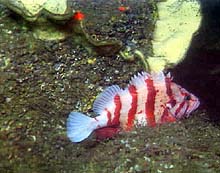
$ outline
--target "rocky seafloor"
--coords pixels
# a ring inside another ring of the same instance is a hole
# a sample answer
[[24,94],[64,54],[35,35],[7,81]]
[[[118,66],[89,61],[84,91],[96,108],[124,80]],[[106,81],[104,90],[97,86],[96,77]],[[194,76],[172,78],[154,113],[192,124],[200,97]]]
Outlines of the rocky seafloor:
[[[109,57],[91,55],[81,46],[72,46],[71,39],[55,42],[39,41],[32,37],[32,32],[29,26],[16,16],[12,16],[8,10],[2,8],[0,15],[0,90],[0,172],[87,172],[91,173],[100,172],[139,172],[176,173],[180,172],[207,173],[220,172],[220,127],[208,121],[207,111],[201,108],[193,113],[191,117],[178,122],[152,128],[146,127],[136,129],[128,133],[122,133],[113,139],[98,142],[92,139],[79,144],[73,144],[67,139],[65,124],[68,113],[73,110],[83,112],[91,112],[92,103],[97,95],[107,86],[118,83],[122,88],[127,84],[131,76],[137,72],[144,70],[142,65],[139,61],[127,62],[119,55]],[[115,37],[125,44],[143,51],[146,55],[151,53],[150,49],[154,22],[154,4],[150,1],[129,2],[133,12],[129,14],[123,14],[117,10],[118,4],[112,1],[108,3],[101,3],[101,1],[94,1],[91,5],[86,1],[74,4],[83,9],[88,17],[86,23],[88,32],[95,34],[100,38]]]

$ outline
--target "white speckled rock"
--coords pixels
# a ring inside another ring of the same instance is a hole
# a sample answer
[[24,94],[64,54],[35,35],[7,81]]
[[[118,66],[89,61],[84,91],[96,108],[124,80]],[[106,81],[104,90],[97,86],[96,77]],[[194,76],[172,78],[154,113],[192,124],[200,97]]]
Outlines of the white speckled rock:
[[33,22],[33,35],[37,38],[43,40],[58,40],[62,39],[66,37],[65,33],[60,31],[55,25],[48,20],[48,19],[52,19],[55,21],[59,21],[59,22],[68,20],[73,15],[74,11],[71,6],[70,1],[66,0],[0,0],[0,4],[1,3],[11,10],[22,16],[24,19],[30,22]]
[[152,43],[153,45],[153,53],[154,53],[153,57],[149,57],[148,61],[152,70],[157,71],[163,70],[167,64],[176,64],[181,61],[184,57],[189,47],[194,33],[196,32],[200,25],[201,20],[200,7],[200,3],[196,0],[166,0],[168,1],[158,3],[158,8],[159,18],[156,24],[154,35],[154,39]]
[[0,3],[4,4],[6,6],[13,11],[14,11],[24,17],[26,20],[31,21],[35,21],[42,15],[49,17],[47,18],[52,18],[58,20],[67,20],[73,13],[72,9],[70,7],[70,1],[66,0],[0,0]]

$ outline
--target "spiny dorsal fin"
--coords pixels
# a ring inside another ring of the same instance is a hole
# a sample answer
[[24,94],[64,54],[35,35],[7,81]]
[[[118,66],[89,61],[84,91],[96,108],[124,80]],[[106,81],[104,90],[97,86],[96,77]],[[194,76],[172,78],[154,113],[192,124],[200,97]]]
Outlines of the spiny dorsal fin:
[[169,72],[164,76],[167,78],[171,80],[172,82],[173,78],[174,77],[172,77],[170,72]]
[[163,72],[161,70],[160,72],[154,73],[151,74],[152,78],[153,79],[155,83],[160,82],[164,83],[165,81],[165,76]]
[[131,79],[130,84],[129,82],[128,88],[131,85],[137,86],[141,86],[146,84],[145,82],[147,79],[152,80],[153,80],[155,84],[158,84],[165,83],[165,78],[168,78],[172,80],[172,78],[169,72],[166,76],[162,71],[160,72],[154,72],[150,74],[146,72],[142,72],[137,74],[138,75],[134,75]]
[[114,86],[107,87],[100,95],[99,94],[97,98],[94,102],[93,106],[93,110],[95,113],[100,115],[102,111],[106,108],[107,104],[112,100],[113,100],[114,96],[123,90],[117,85],[112,85]]
[[138,74],[133,76],[131,79],[129,84],[128,87],[131,85],[140,86],[141,85],[145,85],[145,80],[149,78],[150,78],[151,75],[145,72],[140,72],[142,73],[138,73]]

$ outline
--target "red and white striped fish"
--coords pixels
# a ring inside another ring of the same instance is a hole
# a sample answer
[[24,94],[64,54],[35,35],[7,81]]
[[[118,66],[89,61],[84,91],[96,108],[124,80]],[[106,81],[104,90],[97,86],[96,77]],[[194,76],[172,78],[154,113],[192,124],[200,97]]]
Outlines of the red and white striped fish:
[[197,97],[190,93],[180,86],[173,82],[169,74],[165,75],[161,72],[153,74],[149,74],[145,72],[142,72],[132,78],[126,89],[121,89],[118,85],[114,85],[107,88],[101,93],[95,101],[93,107],[93,111],[99,116],[92,118],[78,112],[71,112],[67,120],[67,135],[72,142],[79,142],[85,139],[93,132],[95,132],[98,138],[106,138],[111,137],[116,134],[121,130],[127,131],[132,129],[135,125],[152,126],[163,123],[175,121],[184,117],[188,117],[190,113],[198,107],[200,103]]

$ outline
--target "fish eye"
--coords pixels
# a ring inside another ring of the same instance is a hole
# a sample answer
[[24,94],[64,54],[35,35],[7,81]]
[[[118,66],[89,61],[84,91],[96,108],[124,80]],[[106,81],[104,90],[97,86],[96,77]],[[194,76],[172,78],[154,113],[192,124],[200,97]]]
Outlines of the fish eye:
[[191,100],[191,96],[190,95],[186,95],[184,98],[184,100]]

